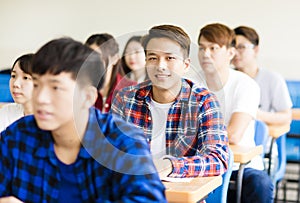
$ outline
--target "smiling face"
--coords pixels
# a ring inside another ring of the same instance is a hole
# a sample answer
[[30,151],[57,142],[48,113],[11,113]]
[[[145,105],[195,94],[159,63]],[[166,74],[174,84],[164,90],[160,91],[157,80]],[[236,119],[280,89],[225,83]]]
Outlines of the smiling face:
[[179,92],[181,88],[181,77],[186,71],[189,66],[190,60],[188,59],[184,59],[182,50],[179,44],[167,38],[154,38],[149,41],[147,45],[146,58],[146,66],[149,77],[152,82],[153,86],[153,91],[158,91],[167,90],[176,96]]
[[23,71],[21,70],[19,62],[17,62],[14,66],[11,73],[11,77],[9,83],[10,87],[10,91],[13,98],[16,103],[22,104],[24,105],[30,102],[32,97],[33,83],[31,75],[27,74]]

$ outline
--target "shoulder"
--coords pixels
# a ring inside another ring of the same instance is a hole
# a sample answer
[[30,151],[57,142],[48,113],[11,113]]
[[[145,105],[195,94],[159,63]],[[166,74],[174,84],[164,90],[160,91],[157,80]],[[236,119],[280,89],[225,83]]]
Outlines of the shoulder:
[[182,89],[185,90],[190,91],[195,94],[204,94],[209,93],[209,90],[205,87],[200,84],[196,83],[191,80],[187,79],[183,79],[182,82],[183,80],[183,85]]
[[125,76],[123,76],[119,74],[117,74],[116,81],[115,80],[116,90],[119,90],[125,87],[132,86],[136,85],[138,83]]
[[33,115],[28,115],[30,116],[25,116],[14,122],[9,126],[7,128],[4,132],[5,132],[4,134],[8,136],[13,135],[12,137],[13,137],[17,139],[22,139],[28,137],[33,137],[37,136],[38,133],[43,132],[37,125],[37,124]]
[[[124,121],[122,118],[115,114],[109,113],[101,113],[99,110],[95,109],[95,118],[91,118],[89,122],[95,125],[95,124],[99,126],[101,130],[105,137],[109,139],[113,142],[118,145],[129,144],[132,142],[140,142],[144,144],[147,143],[144,141],[146,141],[142,130],[138,128],[131,123]],[[129,143],[126,144],[126,142],[130,142]],[[93,129],[95,128],[90,128]]]
[[190,89],[190,96],[195,97],[202,99],[205,97],[209,97],[214,96],[214,93],[207,88],[200,84],[199,84],[187,79],[184,79],[183,86],[183,90],[188,91],[186,90]]
[[10,103],[5,105],[0,109],[1,112],[6,112],[12,114],[12,113],[14,114],[18,114],[23,113],[23,108],[21,104],[14,103]]
[[284,80],[283,76],[278,73],[274,71],[270,71],[270,70],[264,68],[260,68],[258,73],[258,77],[261,77],[262,79],[275,80]]
[[13,123],[9,126],[2,132],[1,133],[1,142],[6,142],[8,147],[11,148],[17,148],[19,151],[22,147],[22,151],[24,149],[28,150],[29,148],[31,149],[35,149],[41,146],[40,143],[41,140],[45,140],[50,139],[51,134],[38,128],[38,127],[33,115],[29,115],[21,118]]
[[240,87],[251,87],[257,89],[259,89],[259,87],[255,80],[251,78],[251,77],[244,73],[243,72],[231,69],[230,72],[230,80],[233,80],[239,88]]
[[[85,148],[91,156],[92,156],[104,166],[111,170],[125,174],[134,174],[148,172],[146,173],[151,173],[155,172],[155,168],[151,164],[152,160],[148,144],[143,134],[143,131],[139,129],[115,115],[108,113],[104,113],[104,114],[97,110],[93,110],[91,113],[93,114],[89,121],[88,128],[83,140]],[[144,167],[146,163],[147,167]]]
[[199,84],[186,79],[184,79],[181,94],[182,99],[188,101],[188,105],[200,108],[204,107],[205,108],[212,108],[219,107],[219,103],[217,98],[215,94],[207,88]]
[[139,96],[143,97],[149,93],[149,92],[152,88],[152,84],[150,80],[148,80],[141,83],[134,85],[125,87],[121,89],[118,93],[120,95],[130,97]]

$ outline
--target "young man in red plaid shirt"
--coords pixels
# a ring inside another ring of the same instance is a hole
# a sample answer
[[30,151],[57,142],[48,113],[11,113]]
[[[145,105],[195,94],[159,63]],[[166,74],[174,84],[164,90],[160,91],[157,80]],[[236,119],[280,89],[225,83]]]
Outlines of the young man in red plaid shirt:
[[222,174],[227,170],[228,152],[228,139],[219,104],[215,96],[205,88],[194,83],[182,77],[190,65],[189,51],[190,47],[190,37],[179,27],[171,25],[161,25],[151,28],[149,32],[142,40],[146,55],[146,67],[150,80],[146,81],[135,86],[130,86],[120,90],[114,99],[111,110],[116,115],[144,130],[144,134],[149,143],[150,149],[154,159],[161,178],[170,177],[176,178],[206,176],[214,176]]

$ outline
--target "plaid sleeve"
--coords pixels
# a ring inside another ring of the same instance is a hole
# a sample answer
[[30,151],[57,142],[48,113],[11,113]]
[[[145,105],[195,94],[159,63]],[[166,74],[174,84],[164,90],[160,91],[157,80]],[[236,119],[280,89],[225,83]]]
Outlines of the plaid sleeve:
[[173,172],[168,176],[173,177],[186,177],[209,176],[215,176],[220,175],[226,172],[229,155],[228,154],[228,138],[226,129],[223,118],[221,112],[219,104],[215,96],[211,94],[207,94],[203,99],[203,103],[199,106],[199,110],[198,119],[199,127],[197,133],[198,142],[196,148],[197,146],[197,151],[195,156],[183,157],[174,157],[168,158],[171,160],[173,167]]
[[10,195],[10,190],[7,188],[11,188],[11,185],[10,181],[12,178],[11,171],[11,167],[13,167],[12,158],[10,154],[10,151],[7,144],[6,137],[6,131],[2,131],[4,132],[1,132],[0,146],[0,172],[1,170],[0,177],[0,197],[6,196]]
[[122,90],[120,90],[114,97],[112,100],[112,104],[111,106],[110,113],[115,114],[123,118],[124,119],[125,117],[123,109],[123,99],[121,99],[125,96],[124,95],[122,96],[119,94],[123,94]]

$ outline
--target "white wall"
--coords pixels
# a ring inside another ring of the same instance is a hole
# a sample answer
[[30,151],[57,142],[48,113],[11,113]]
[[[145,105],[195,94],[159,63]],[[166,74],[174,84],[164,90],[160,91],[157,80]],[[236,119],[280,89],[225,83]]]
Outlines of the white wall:
[[[255,28],[261,37],[261,51],[259,61],[262,66],[280,73],[287,79],[300,79],[300,28],[299,24],[300,14],[300,0],[254,0],[250,1],[238,0],[180,0],[125,0],[121,1],[113,0],[53,0],[49,1],[31,0],[0,0],[0,68],[10,67],[15,59],[20,55],[29,52],[34,52],[50,39],[62,36],[68,36],[84,42],[89,35],[99,32],[109,32],[119,39],[121,46],[132,32],[143,33],[151,27],[158,24],[169,23],[181,26],[188,32],[192,40],[196,44],[198,34],[201,27],[208,23],[215,22],[224,23],[233,28],[240,25],[246,25]],[[198,61],[194,60],[193,64],[198,65]]]

